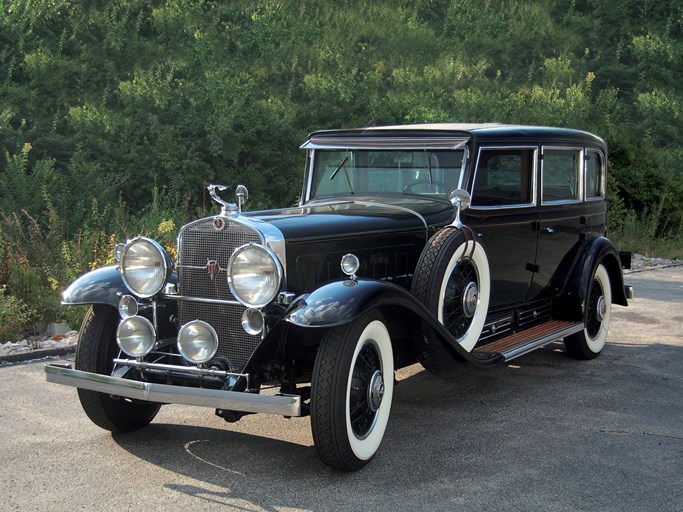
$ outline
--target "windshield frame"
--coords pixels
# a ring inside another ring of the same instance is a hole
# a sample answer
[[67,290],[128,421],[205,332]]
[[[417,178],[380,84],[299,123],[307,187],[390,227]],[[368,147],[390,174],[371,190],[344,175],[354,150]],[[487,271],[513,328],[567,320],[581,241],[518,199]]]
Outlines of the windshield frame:
[[[468,140],[460,139],[454,145],[452,139],[449,144],[422,144],[380,145],[376,147],[367,143],[360,147],[342,147],[335,145],[308,145],[307,169],[301,205],[311,201],[327,201],[339,199],[347,200],[362,197],[415,197],[443,201],[447,201],[451,191],[462,187],[470,152],[466,145]],[[400,181],[393,190],[373,190],[370,184],[370,175],[378,176],[382,173],[395,173]],[[338,181],[339,189],[330,191],[320,191],[320,186],[328,180]],[[373,159],[387,161],[394,159],[397,166],[372,166],[368,163]],[[366,188],[357,190],[352,183],[358,183],[359,175],[363,175]],[[455,166],[439,165],[440,161],[452,160],[453,154],[457,154]],[[420,182],[422,190],[405,190],[405,187],[414,186]],[[401,168],[401,154],[410,165]],[[364,166],[358,166],[357,161],[364,162]],[[448,177],[446,186],[440,184],[447,180],[443,177]],[[348,190],[343,190],[344,184],[348,184]],[[408,174],[413,174],[413,179],[409,179]],[[349,168],[353,174],[353,177],[349,176]],[[326,167],[321,170],[321,165]]]

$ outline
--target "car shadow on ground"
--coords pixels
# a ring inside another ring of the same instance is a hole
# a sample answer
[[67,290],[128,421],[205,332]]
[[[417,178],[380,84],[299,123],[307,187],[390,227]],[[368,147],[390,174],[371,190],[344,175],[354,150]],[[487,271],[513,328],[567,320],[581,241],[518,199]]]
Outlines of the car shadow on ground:
[[[235,432],[228,423],[224,428],[201,426],[205,413],[197,413],[197,426],[154,423],[139,432],[113,436],[119,447],[147,462],[175,473],[164,488],[200,499],[241,507],[246,502],[270,511],[283,506],[309,509],[314,495],[323,509],[355,509],[371,506],[373,500],[380,499],[377,489],[390,488],[416,491],[423,484],[446,499],[455,487],[469,486],[471,492],[515,491],[525,500],[518,488],[531,478],[548,493],[567,493],[560,484],[568,473],[591,475],[591,464],[625,466],[619,479],[639,465],[628,456],[631,443],[648,443],[639,430],[637,416],[644,412],[626,398],[639,394],[643,400],[680,391],[680,380],[665,377],[680,374],[681,347],[667,345],[637,346],[610,344],[599,358],[587,362],[575,361],[565,355],[559,342],[503,366],[486,370],[464,365],[461,372],[446,379],[412,367],[402,372],[408,374],[396,385],[392,414],[385,438],[376,459],[358,473],[346,474],[331,470],[320,462],[307,434],[311,424],[307,418],[284,420],[265,415],[258,417],[258,422],[282,421],[277,439],[253,433]],[[617,443],[620,455],[616,455],[614,438],[591,446],[587,439],[613,431],[628,435],[627,422],[637,439],[624,434]],[[656,392],[639,388],[637,374],[647,381],[658,380]],[[388,498],[402,504],[418,498],[399,494]],[[613,476],[602,474],[595,478],[604,487]],[[570,502],[581,497],[566,495]],[[565,442],[573,437],[577,444]],[[632,365],[642,359],[643,365]]]

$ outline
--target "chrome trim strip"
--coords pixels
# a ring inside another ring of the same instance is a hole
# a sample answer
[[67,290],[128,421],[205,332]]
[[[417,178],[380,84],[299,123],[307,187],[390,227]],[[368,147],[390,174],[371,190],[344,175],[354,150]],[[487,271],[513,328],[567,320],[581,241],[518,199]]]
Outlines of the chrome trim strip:
[[531,173],[531,203],[500,205],[479,205],[471,204],[470,208],[476,210],[491,210],[521,208],[532,208],[536,207],[538,199],[537,190],[537,179],[539,171],[538,166],[538,146],[530,145],[511,145],[497,146],[481,146],[478,151],[472,181],[472,187],[471,194],[474,200],[476,200],[476,191],[475,187],[476,181],[476,175],[479,168],[482,152],[488,150],[529,150],[533,152],[533,159]]
[[165,299],[170,300],[196,302],[226,305],[240,306],[242,305],[239,301],[223,300],[193,297],[181,295],[174,295],[164,294],[161,296]]
[[421,221],[426,229],[428,229],[428,225],[425,218],[422,215],[415,211],[401,206],[385,203],[378,203],[370,201],[360,201],[354,200],[353,203],[365,206],[376,206],[380,207],[389,208],[401,211],[411,213]]
[[[541,148],[541,173],[539,196],[540,194],[540,205],[543,206],[549,205],[576,204],[584,202],[584,183],[585,161],[585,148],[576,146],[561,146],[543,145]],[[577,184],[578,197],[572,199],[552,200],[546,201],[543,196],[544,188],[545,156],[546,150],[555,151],[578,151],[579,153],[578,183]]]
[[584,324],[580,322],[566,328],[541,337],[528,343],[514,348],[507,352],[503,352],[502,354],[506,362],[521,356],[559,339],[560,338],[573,334],[584,329]]
[[127,398],[169,404],[169,403],[248,412],[274,414],[286,416],[301,416],[301,397],[297,395],[265,395],[231,391],[175,386],[165,384],[149,383],[124,379],[81,371],[50,364],[46,364],[45,369],[47,382],[61,384]]

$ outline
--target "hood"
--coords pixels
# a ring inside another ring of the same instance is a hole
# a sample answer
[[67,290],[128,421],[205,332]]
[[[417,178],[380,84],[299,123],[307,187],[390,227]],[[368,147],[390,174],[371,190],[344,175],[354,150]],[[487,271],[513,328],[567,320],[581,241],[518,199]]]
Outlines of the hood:
[[299,207],[248,213],[243,215],[254,221],[268,222],[280,230],[287,241],[334,238],[352,235],[422,230],[427,231],[428,227],[448,224],[454,219],[454,208],[448,203],[443,201],[397,198],[379,203],[369,198],[360,197],[351,199],[312,202]]

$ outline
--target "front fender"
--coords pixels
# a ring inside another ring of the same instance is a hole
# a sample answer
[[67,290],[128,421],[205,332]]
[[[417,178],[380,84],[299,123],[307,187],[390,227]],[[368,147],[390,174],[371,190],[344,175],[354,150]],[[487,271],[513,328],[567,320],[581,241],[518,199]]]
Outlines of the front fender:
[[301,297],[289,308],[285,320],[293,325],[306,328],[327,328],[346,325],[371,309],[394,308],[411,318],[415,318],[415,341],[419,345],[432,343],[436,339],[441,347],[451,357],[460,361],[468,361],[481,366],[490,366],[499,362],[496,358],[481,359],[467,352],[434,316],[404,288],[386,281],[360,279],[355,281],[349,280],[332,282],[321,287],[309,294]]
[[121,274],[117,266],[113,265],[100,268],[87,273],[80,277],[69,286],[62,294],[62,304],[67,305],[100,304],[107,304],[117,308],[121,296],[129,292],[123,282]]
[[[87,273],[80,277],[70,285],[62,294],[62,305],[107,304],[117,308],[122,295],[132,294],[125,285],[122,279],[121,273],[116,265],[112,265],[99,268]],[[172,274],[169,282],[176,282],[177,278],[175,274]]]

